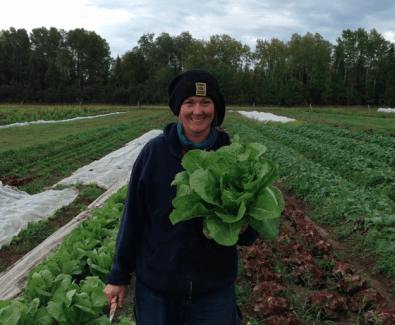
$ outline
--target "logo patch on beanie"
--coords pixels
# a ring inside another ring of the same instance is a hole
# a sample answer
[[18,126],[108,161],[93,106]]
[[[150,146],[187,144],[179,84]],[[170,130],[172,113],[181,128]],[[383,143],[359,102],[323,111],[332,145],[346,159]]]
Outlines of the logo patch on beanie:
[[206,96],[206,83],[197,82],[196,85],[196,96]]

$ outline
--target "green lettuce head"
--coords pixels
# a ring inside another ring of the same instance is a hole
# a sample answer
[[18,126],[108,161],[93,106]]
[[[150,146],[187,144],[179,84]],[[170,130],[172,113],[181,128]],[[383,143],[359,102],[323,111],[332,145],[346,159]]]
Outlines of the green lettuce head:
[[279,232],[279,218],[285,206],[284,200],[281,191],[271,185],[279,178],[277,165],[273,162],[262,157],[267,148],[260,143],[241,143],[238,135],[235,135],[231,145],[222,147],[216,151],[191,150],[182,158],[182,165],[186,170],[177,174],[171,185],[177,185],[177,195],[172,202],[174,209],[170,215],[170,219],[173,225],[196,217],[203,217],[203,231],[207,238],[212,238],[221,245],[231,246],[236,244],[242,226],[247,223],[266,239],[271,240],[275,239]]

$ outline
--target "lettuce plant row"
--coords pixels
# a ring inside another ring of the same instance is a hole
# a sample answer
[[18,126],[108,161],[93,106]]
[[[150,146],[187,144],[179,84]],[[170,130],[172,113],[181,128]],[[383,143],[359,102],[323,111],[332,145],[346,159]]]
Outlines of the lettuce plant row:
[[390,148],[395,149],[395,142],[393,138],[380,135],[374,135],[363,132],[350,131],[345,129],[339,128],[335,128],[330,126],[319,124],[313,124],[309,123],[311,124],[307,124],[307,129],[321,132],[326,134],[329,136],[335,136],[338,138],[351,139],[353,140],[358,138],[363,143],[369,144],[373,144],[384,149]]
[[[362,155],[354,151],[352,147],[344,149],[336,143],[335,145],[322,139],[318,139],[314,136],[315,132],[309,137],[298,134],[298,127],[293,127],[296,131],[292,129],[280,127],[274,128],[266,128],[263,130],[264,134],[270,136],[271,139],[281,143],[295,150],[310,160],[330,168],[332,172],[361,186],[366,187],[380,188],[380,192],[385,192],[389,195],[393,195],[392,189],[395,184],[395,170],[384,161],[382,157],[378,156],[368,156]],[[389,157],[395,164],[395,150],[389,150],[379,149],[382,154]],[[358,145],[359,141],[355,140]]]
[[[385,138],[381,136],[375,136],[379,138],[374,142],[369,142],[371,135],[369,135],[342,130],[342,135],[348,134],[348,137],[341,136],[333,132],[327,126],[317,125],[312,126],[308,124],[303,124],[298,127],[295,127],[291,125],[285,125],[281,126],[282,130],[303,136],[309,139],[313,139],[337,148],[357,153],[366,157],[371,157],[375,159],[384,162],[390,166],[395,167],[395,141],[391,140],[391,138]],[[378,139],[382,140],[380,143]]]
[[[255,138],[265,144],[267,148],[267,156],[279,164],[280,175],[283,181],[289,183],[296,194],[318,205],[322,205],[325,201],[325,210],[320,212],[321,219],[325,219],[326,222],[335,223],[339,221],[339,217],[343,217],[350,221],[355,221],[361,215],[376,215],[391,214],[394,210],[393,201],[387,197],[379,190],[366,189],[357,184],[352,180],[345,179],[338,175],[330,168],[324,166],[309,159],[289,146],[285,145],[280,142],[270,139],[265,131],[262,127],[255,130],[247,127],[241,124],[235,124],[234,126],[238,133],[243,129]],[[308,146],[307,141],[304,145]]]
[[370,286],[347,261],[342,260],[337,257],[331,244],[324,239],[302,211],[296,210],[285,195],[286,206],[280,221],[280,234],[272,244],[259,238],[252,246],[240,248],[244,269],[242,276],[246,278],[252,287],[251,301],[249,303],[253,310],[254,319],[261,321],[266,325],[284,324],[295,325],[315,323],[333,323],[338,321],[342,323],[351,323],[376,324],[393,324],[395,320],[395,314],[390,309],[384,297],[374,288]]
[[119,223],[122,214],[127,188],[127,184],[108,199],[103,207],[95,210],[90,219],[86,220],[71,232],[69,236],[64,238],[62,245],[56,250],[50,258],[44,260],[40,266],[30,272],[26,285],[22,290],[22,296],[9,301],[0,301],[0,324],[15,325],[35,324],[42,325],[50,325],[55,321],[61,325],[99,325],[110,324],[108,317],[103,314],[103,309],[107,304],[107,299],[103,292],[105,285],[105,276],[111,269]]
[[[322,151],[309,153],[310,147],[318,147],[317,143],[312,145],[310,137],[306,137],[304,141],[300,141],[300,146],[294,149],[293,144],[298,141],[299,135],[289,135],[289,129],[298,129],[293,126],[282,127],[284,126],[275,127],[267,125],[250,125],[234,122],[227,126],[232,133],[237,133],[245,141],[253,140],[264,144],[267,148],[266,156],[276,162],[279,166],[280,175],[283,186],[291,188],[298,196],[310,202],[315,208],[313,216],[321,222],[334,225],[339,225],[345,222],[354,223],[354,228],[363,226],[370,228],[364,244],[374,246],[379,257],[378,268],[384,271],[389,275],[395,275],[395,222],[391,221],[395,219],[395,200],[393,196],[394,180],[380,183],[375,186],[362,183],[357,174],[352,177],[343,176],[336,171],[333,166],[347,164],[347,161],[338,160],[336,154],[340,150],[335,146],[330,146],[324,141],[325,135],[321,138],[322,146],[331,152],[325,162],[321,160]],[[329,133],[340,134],[347,139],[346,132],[350,139],[358,137],[359,133],[318,126],[311,124],[305,124],[303,132],[307,133],[310,126],[314,133],[318,130]],[[376,168],[372,173],[378,175],[385,172],[380,168]],[[287,135],[288,141],[281,141],[282,133]],[[327,135],[328,140],[333,135]],[[380,136],[375,136],[377,142]],[[392,141],[387,139],[382,142]],[[369,158],[374,160],[374,155]],[[368,143],[375,143],[373,140]],[[292,137],[297,140],[292,141]],[[303,155],[306,150],[307,155]]]

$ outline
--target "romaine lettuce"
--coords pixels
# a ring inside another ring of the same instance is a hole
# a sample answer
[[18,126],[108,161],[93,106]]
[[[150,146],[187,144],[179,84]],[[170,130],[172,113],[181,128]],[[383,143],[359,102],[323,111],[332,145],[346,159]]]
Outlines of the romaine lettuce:
[[225,146],[215,151],[191,150],[184,155],[182,162],[185,171],[177,174],[171,185],[177,185],[177,195],[172,202],[174,209],[170,215],[170,219],[173,225],[196,217],[203,217],[203,231],[207,238],[212,238],[219,244],[229,246],[236,244],[242,226],[247,223],[269,241],[277,237],[279,230],[279,218],[285,206],[284,200],[280,190],[272,185],[279,177],[277,164],[262,157],[267,148],[260,143],[241,143],[239,136],[235,135],[230,146]]

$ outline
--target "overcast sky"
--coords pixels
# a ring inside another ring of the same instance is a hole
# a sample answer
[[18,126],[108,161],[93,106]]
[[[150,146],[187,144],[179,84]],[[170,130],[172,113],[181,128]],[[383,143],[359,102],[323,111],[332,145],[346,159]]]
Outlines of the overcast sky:
[[153,33],[158,37],[163,31],[175,37],[185,31],[189,31],[193,38],[209,40],[210,36],[226,34],[255,50],[256,40],[277,38],[283,41],[289,41],[293,32],[303,36],[308,32],[321,34],[323,38],[336,45],[336,38],[341,36],[342,31],[347,29],[356,30],[360,27],[368,31],[374,28],[389,41],[395,43],[395,0],[239,0],[189,0],[185,1],[177,0],[69,0],[65,1],[43,0],[9,0],[2,3],[0,15],[0,30],[7,30],[11,27],[18,29],[25,28],[29,34],[32,29],[41,27],[63,29],[67,31],[78,28],[94,31],[108,42],[113,57],[121,56],[138,45],[139,38],[146,33]]

